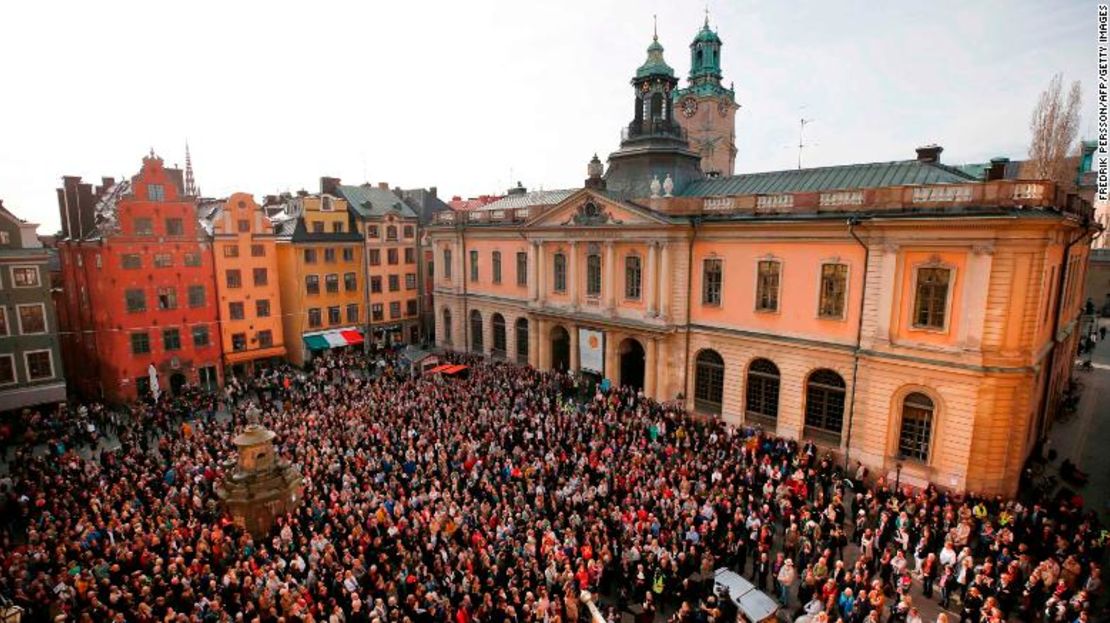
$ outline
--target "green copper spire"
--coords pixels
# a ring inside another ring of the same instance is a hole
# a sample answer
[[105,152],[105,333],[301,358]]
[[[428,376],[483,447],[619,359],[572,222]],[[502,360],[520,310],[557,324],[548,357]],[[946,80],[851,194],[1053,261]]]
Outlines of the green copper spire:
[[641,78],[651,76],[663,76],[674,77],[674,71],[665,61],[663,57],[664,47],[659,43],[656,28],[653,34],[653,40],[647,49],[648,56],[646,61],[636,70],[636,77]]

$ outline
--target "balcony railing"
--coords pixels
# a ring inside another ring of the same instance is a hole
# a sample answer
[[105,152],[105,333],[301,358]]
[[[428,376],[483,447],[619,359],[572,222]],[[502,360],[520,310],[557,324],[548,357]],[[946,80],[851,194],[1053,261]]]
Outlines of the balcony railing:
[[646,120],[639,122],[634,121],[622,129],[621,140],[624,141],[637,138],[656,137],[665,137],[676,138],[687,141],[687,131],[676,122],[659,119],[654,120]]

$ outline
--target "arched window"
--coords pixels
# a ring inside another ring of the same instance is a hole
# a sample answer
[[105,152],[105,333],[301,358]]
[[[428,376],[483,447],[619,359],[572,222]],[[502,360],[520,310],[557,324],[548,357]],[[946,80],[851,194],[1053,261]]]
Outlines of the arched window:
[[589,296],[600,296],[602,284],[602,273],[601,258],[600,254],[592,253],[587,256],[587,285],[586,294]]
[[391,225],[387,227],[386,232],[387,232],[386,239],[390,241],[394,241],[397,240],[397,227]]
[[555,254],[553,260],[553,289],[557,292],[566,292],[567,270],[566,255],[560,252]]
[[664,102],[663,95],[659,93],[654,93],[651,99],[651,121],[659,121],[663,119],[663,104]]
[[491,351],[492,356],[496,358],[504,358],[506,353],[506,330],[504,317],[499,313],[494,313],[491,318],[492,331],[493,335],[493,343]]
[[484,353],[483,321],[481,314],[478,310],[471,310],[470,317],[471,351],[478,353]]
[[699,352],[696,357],[694,394],[695,402],[695,408],[700,411],[719,415],[722,411],[724,367],[724,361],[716,351],[707,349]]
[[445,307],[442,311],[442,319],[444,343],[449,345],[453,343],[452,317],[450,309]]
[[529,356],[529,332],[528,320],[522,316],[515,321],[516,347],[517,362],[521,364],[527,364]]
[[810,374],[806,387],[805,436],[839,445],[843,426],[845,391],[845,382],[838,373],[827,369],[819,369]]
[[625,276],[625,299],[636,300],[641,299],[642,266],[640,257],[635,255],[628,255],[625,261],[626,265]]
[[746,402],[746,418],[772,426],[777,422],[779,396],[780,374],[776,364],[766,359],[756,359],[750,365],[747,377]]
[[914,392],[904,398],[902,408],[902,419],[899,440],[899,456],[905,458],[928,463],[929,457],[935,407],[931,398],[921,392]]

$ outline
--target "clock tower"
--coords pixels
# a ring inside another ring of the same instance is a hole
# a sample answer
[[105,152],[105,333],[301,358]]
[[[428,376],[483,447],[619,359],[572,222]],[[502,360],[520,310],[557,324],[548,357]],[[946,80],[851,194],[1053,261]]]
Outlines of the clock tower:
[[707,15],[704,25],[690,45],[691,55],[691,67],[686,88],[673,90],[672,94],[677,120],[686,131],[690,148],[701,156],[701,168],[708,177],[728,176],[733,174],[737,151],[735,139],[735,113],[739,107],[733,89],[723,87],[721,83],[720,53],[722,42],[716,33],[710,28]]

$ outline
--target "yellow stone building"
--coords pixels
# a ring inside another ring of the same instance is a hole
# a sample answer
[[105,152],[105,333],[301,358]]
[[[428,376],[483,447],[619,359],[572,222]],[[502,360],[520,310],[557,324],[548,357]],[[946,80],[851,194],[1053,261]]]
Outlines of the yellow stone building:
[[511,193],[503,199],[468,213],[442,213],[428,230],[437,269],[434,279],[436,338],[438,346],[522,361],[543,369],[567,369],[635,388],[660,401],[678,400],[692,410],[787,437],[809,440],[903,483],[1014,494],[1024,460],[1047,428],[1070,377],[1091,227],[1091,205],[1043,180],[1008,180],[992,168],[982,180],[941,163],[939,146],[923,147],[909,160],[715,177],[702,174],[703,155],[694,153],[666,103],[643,114],[641,103],[672,92],[677,84],[656,40],[632,82],[638,111],[606,169],[595,156],[582,189]]
[[362,235],[352,228],[345,199],[326,193],[285,197],[274,215],[284,332],[288,359],[299,366],[316,354],[334,348],[361,347],[364,339],[361,326],[365,319],[364,295],[363,242]]

